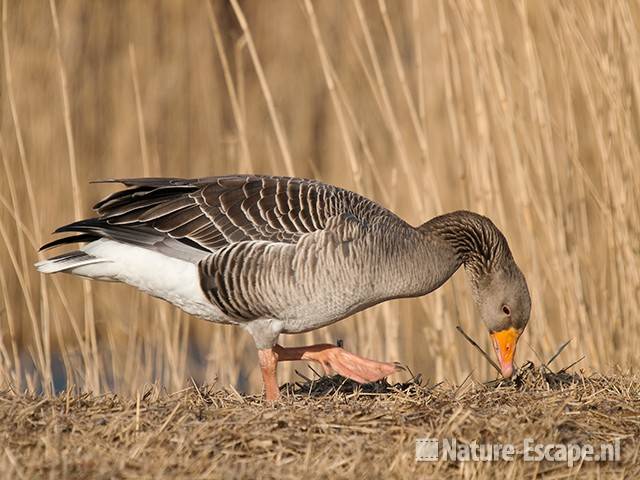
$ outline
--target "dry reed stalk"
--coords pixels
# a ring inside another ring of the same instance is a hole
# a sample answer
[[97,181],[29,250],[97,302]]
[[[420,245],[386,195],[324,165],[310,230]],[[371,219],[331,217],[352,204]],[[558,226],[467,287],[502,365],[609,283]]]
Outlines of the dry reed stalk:
[[[81,218],[83,209],[81,192],[77,172],[77,164],[71,119],[66,72],[63,63],[61,48],[61,38],[55,0],[50,0],[49,5],[55,34],[58,69],[63,107],[63,114],[68,152],[69,167],[75,218]],[[88,338],[92,360],[88,366],[92,367],[87,372],[88,387],[92,390],[99,392],[101,388],[99,376],[100,368],[100,357],[98,350],[92,292],[92,284],[87,280],[83,280],[85,333]]]
[[425,211],[423,198],[414,175],[411,174],[411,168],[409,163],[407,149],[396,115],[392,106],[387,87],[383,76],[379,58],[372,40],[370,29],[365,16],[360,0],[355,0],[354,4],[361,29],[363,34],[376,80],[376,87],[378,90],[378,94],[382,101],[384,109],[381,113],[384,118],[391,132],[406,178],[412,196],[417,202],[419,212],[423,213]]
[[339,100],[343,105],[352,129],[356,133],[368,167],[367,172],[371,174],[376,186],[379,191],[385,205],[391,205],[391,199],[389,190],[382,173],[377,165],[368,140],[365,135],[363,129],[359,124],[348,96],[345,91],[339,79],[335,78],[336,89],[339,97]]
[[137,384],[139,379],[135,377],[136,372],[139,372],[139,364],[141,360],[140,343],[144,337],[140,330],[141,316],[141,312],[149,309],[141,308],[141,304],[148,304],[151,299],[146,296],[136,296],[136,300],[132,305],[130,311],[131,321],[128,328],[127,345],[124,350],[125,358],[118,372],[122,372],[122,377],[117,380],[126,385],[126,379],[129,379],[129,384],[126,388],[131,392],[139,390]]
[[384,113],[385,109],[385,104],[381,93],[377,87],[376,80],[370,66],[368,65],[362,48],[359,43],[359,40],[353,32],[350,32],[349,38],[351,46],[357,57],[359,66],[362,70],[369,88],[381,117],[381,121],[385,122],[387,129],[391,130],[390,121]]
[[[14,325],[4,336],[0,364],[30,388],[41,388],[48,351],[61,356],[68,377],[86,389],[85,372],[95,371],[94,350],[78,322],[74,299],[84,295],[80,282],[51,277],[57,296],[50,304],[54,338],[49,348],[46,293],[30,275],[41,230],[68,220],[58,181],[68,181],[62,158],[69,163],[69,133],[75,148],[77,180],[109,158],[108,175],[125,176],[137,165],[129,160],[141,154],[143,173],[188,176],[249,169],[256,172],[289,173],[293,169],[345,186],[345,161],[358,167],[361,181],[355,188],[412,220],[426,220],[422,211],[435,204],[428,181],[437,182],[443,212],[464,207],[489,214],[504,230],[533,291],[534,309],[526,339],[537,352],[551,351],[560,338],[576,337],[559,359],[586,354],[590,367],[634,365],[640,283],[639,209],[640,170],[635,168],[640,150],[637,133],[640,71],[634,61],[640,45],[638,12],[626,4],[540,5],[517,1],[509,4],[441,0],[437,5],[357,2],[339,10],[315,2],[296,10],[258,4],[221,4],[201,6],[159,4],[154,8],[132,3],[126,10],[127,36],[109,4],[94,11],[75,3],[57,11],[59,36],[52,28],[52,13],[26,4],[18,10],[3,3],[3,81],[2,152],[5,171],[2,219],[12,254],[1,251],[5,290],[2,299]],[[255,392],[260,384],[250,339],[236,330],[204,324],[178,325],[185,317],[113,286],[94,284],[102,370],[98,382],[113,378],[115,391],[130,391],[157,378],[171,388],[180,388],[189,376],[242,384]],[[314,340],[345,338],[349,348],[383,357],[396,343],[415,368],[438,378],[465,378],[476,357],[453,331],[458,323],[485,348],[488,338],[476,316],[462,274],[428,298],[387,305],[311,335]],[[61,116],[38,93],[57,98],[61,64],[68,83]],[[199,370],[187,349],[193,344],[210,353],[206,368]],[[423,160],[426,145],[434,172],[428,174]],[[121,89],[132,91],[131,102],[122,102]],[[84,44],[80,57],[67,49]],[[477,375],[488,375],[490,366],[482,364]],[[43,204],[28,192],[42,192]],[[78,17],[88,21],[70,29]],[[228,101],[230,116],[219,106]],[[30,353],[38,367],[30,371]],[[33,29],[21,28],[27,18]]]
[[476,343],[471,337],[466,334],[462,328],[459,325],[455,327],[459,333],[461,333],[464,338],[481,353],[488,362],[496,371],[501,372],[500,368],[485,350]]
[[[7,184],[9,191],[9,197],[11,201],[9,207],[9,202],[3,201],[5,208],[9,211],[16,213],[14,217],[16,222],[21,218],[21,210],[17,195],[17,190],[13,175],[11,173],[7,157],[5,154],[4,140],[0,133],[0,156],[2,160],[3,169],[6,174]],[[19,228],[17,228],[18,249],[20,256],[23,271],[26,271],[28,267],[25,244],[24,232]]]
[[[21,374],[22,368],[20,354],[17,343],[18,335],[12,303],[9,294],[6,277],[4,270],[0,269],[0,287],[2,291],[2,295],[4,306],[4,312],[6,316],[8,325],[10,343],[12,352],[14,373],[9,376],[13,384],[19,392],[22,388]],[[9,173],[8,165],[6,164],[1,135],[0,137],[0,155],[3,160],[4,171]],[[3,205],[8,211],[15,211],[15,206],[10,206],[2,197]],[[9,185],[13,184],[11,175],[7,175]],[[12,191],[14,187],[10,187],[10,192]],[[16,215],[16,223],[18,221]],[[24,236],[19,234],[21,238]]]
[[21,391],[22,385],[21,377],[22,367],[20,358],[20,354],[17,343],[18,335],[17,335],[15,319],[8,291],[6,277],[3,270],[0,268],[0,289],[4,306],[3,312],[7,319],[9,342],[11,349],[11,356],[6,351],[4,335],[0,328],[0,341],[4,359],[3,360],[4,365],[2,369],[4,379],[10,381],[17,391]]
[[253,170],[246,129],[243,112],[230,70],[229,65],[218,25],[215,16],[211,2],[207,2],[207,13],[215,43],[217,52],[222,66],[225,83],[229,96],[232,108],[234,119],[241,145],[241,157],[239,160],[240,171],[244,171],[243,167],[249,171]]
[[[3,1],[2,8],[2,32],[5,74],[9,104],[17,142],[20,162],[24,178],[34,231],[38,240],[40,240],[40,225],[37,213],[35,198],[29,167],[27,163],[23,137],[14,96],[13,79],[7,30],[8,24],[7,1]],[[48,332],[49,316],[48,292],[46,282],[42,280],[40,291],[42,302],[42,316],[41,320],[43,333],[40,328],[34,328],[33,333],[36,343],[36,350],[45,384],[43,385],[46,391],[50,392],[52,384],[52,377],[50,361],[50,349]],[[30,275],[23,269],[21,276],[21,286],[24,290],[25,299],[32,321],[32,326],[36,326],[38,322],[31,316],[35,311],[31,298]]]
[[[52,281],[64,309],[70,321],[85,364],[89,364],[89,358],[74,315],[70,307],[66,296],[60,286],[59,279],[54,277]],[[39,247],[34,235],[20,219],[15,202],[12,198],[11,204],[0,194],[0,201],[14,220],[18,234],[23,236],[27,240],[32,251],[37,251]],[[61,328],[60,322],[53,322],[58,340],[58,347],[62,354],[62,359],[64,363],[66,376],[69,380],[73,378],[73,371],[70,367],[69,350]],[[15,185],[12,171],[5,163],[4,166],[8,185]],[[16,358],[16,365],[20,366],[19,355]],[[0,154],[2,154],[2,140],[0,137]],[[19,377],[17,387],[19,391],[21,378]],[[11,341],[15,343],[15,337]],[[21,371],[19,367],[17,371]]]
[[343,107],[337,94],[334,78],[334,70],[324,45],[316,17],[312,2],[309,0],[304,0],[304,4],[320,60],[325,81],[337,119],[341,136],[349,163],[356,188],[361,191],[363,190],[362,175],[361,169],[357,160],[353,143],[351,139],[351,134],[347,126]]
[[287,140],[280,122],[271,93],[262,68],[252,36],[245,17],[241,9],[236,0],[230,0],[232,7],[246,38],[249,51],[255,70],[259,80],[261,89],[268,107],[271,120],[288,176],[294,176],[295,171]]
[[[604,133],[607,129],[602,122],[595,102],[596,96],[588,79],[592,78],[599,79],[600,75],[595,66],[590,67],[596,70],[593,75],[588,75],[587,70],[593,61],[590,56],[579,57],[580,51],[575,49],[587,44],[586,40],[576,23],[578,19],[561,7],[561,18],[567,31],[573,34],[567,38],[572,42],[568,47],[573,57],[573,63],[578,72],[578,80],[583,93],[590,118],[594,126],[595,140],[599,159],[602,164],[601,171],[606,173],[603,178],[606,182],[608,168],[606,164],[608,155]],[[599,323],[590,325],[585,311],[581,309],[579,318],[581,326],[581,342],[586,343],[590,354],[597,358],[604,347],[602,343],[606,337],[602,332],[595,332],[587,337],[583,334],[592,329],[599,329]],[[607,307],[618,304],[619,289],[614,282],[614,287],[610,293],[611,301],[606,303]],[[613,211],[604,199],[602,203],[603,213],[608,222],[612,223]],[[613,237],[615,225],[611,225],[612,228],[607,229],[608,250],[615,249],[615,241]],[[605,317],[613,318],[615,314],[609,309]],[[614,273],[611,278],[615,281],[616,277]],[[605,189],[611,192],[611,186]],[[607,268],[611,268],[611,264],[608,262]]]
[[129,54],[132,80],[134,91],[136,109],[138,132],[140,142],[141,158],[143,169],[143,175],[146,177],[151,175],[151,169],[149,159],[146,133],[144,115],[142,107],[138,77],[138,71],[134,44],[129,44]]
[[[433,203],[433,207],[425,212],[424,210],[420,211],[422,215],[433,212],[439,212],[442,210],[440,188],[435,180],[436,176],[433,168],[431,155],[429,149],[429,143],[425,131],[423,130],[424,126],[420,121],[415,103],[409,89],[407,78],[390,18],[389,17],[385,0],[378,0],[378,4],[389,43],[396,72],[405,102],[410,114],[410,120],[419,143],[421,155],[424,163],[424,170],[430,192],[429,198]],[[421,195],[417,195],[416,199],[424,197]]]
[[411,24],[413,32],[413,44],[416,50],[416,77],[418,96],[417,104],[420,124],[422,130],[426,131],[427,127],[427,112],[425,87],[426,85],[426,79],[423,54],[423,45],[421,39],[422,30],[420,26],[423,19],[419,0],[412,0],[411,12],[412,22]]
[[[0,236],[4,243],[16,276],[20,286],[24,292],[24,298],[33,331],[36,337],[36,341],[37,355],[34,359],[39,372],[44,374],[48,371],[48,367],[42,346],[42,342],[38,341],[39,337],[39,325],[34,304],[29,291],[27,281],[23,271],[21,270],[16,253],[10,242],[8,231],[4,223],[0,219]],[[43,381],[46,382],[51,379],[43,376]],[[45,383],[44,387],[47,388]]]

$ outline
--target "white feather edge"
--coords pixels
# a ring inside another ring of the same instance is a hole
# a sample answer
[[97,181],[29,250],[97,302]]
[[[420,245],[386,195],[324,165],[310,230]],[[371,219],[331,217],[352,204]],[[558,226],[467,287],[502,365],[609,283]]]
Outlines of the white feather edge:
[[83,259],[74,258],[50,260],[43,260],[34,264],[34,265],[39,272],[48,274],[53,273],[64,272],[67,270],[87,265],[98,263],[108,262],[109,260],[100,259],[88,256]]

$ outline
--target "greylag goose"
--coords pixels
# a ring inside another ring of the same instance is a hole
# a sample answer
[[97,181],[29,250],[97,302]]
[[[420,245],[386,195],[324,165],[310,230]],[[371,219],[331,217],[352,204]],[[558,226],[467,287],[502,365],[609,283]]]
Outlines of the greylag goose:
[[37,270],[44,273],[65,272],[94,279],[123,282],[169,302],[188,313],[213,322],[237,325],[246,330],[255,340],[267,400],[279,398],[276,370],[278,361],[305,360],[318,362],[325,368],[362,383],[381,379],[396,371],[396,364],[366,359],[329,344],[290,348],[278,345],[278,335],[305,332],[325,326],[391,298],[424,296],[441,286],[462,264],[466,269],[479,315],[490,333],[503,376],[511,376],[516,343],[530,316],[530,298],[525,278],[514,261],[505,237],[488,218],[468,211],[458,211],[439,216],[415,228],[380,205],[356,193],[311,179],[250,175],[231,175],[198,179],[156,178],[105,180],[126,186],[94,205],[97,216],[58,228],[55,232],[76,232],[42,246],[42,250],[69,243],[86,243],[79,249],[36,263]]

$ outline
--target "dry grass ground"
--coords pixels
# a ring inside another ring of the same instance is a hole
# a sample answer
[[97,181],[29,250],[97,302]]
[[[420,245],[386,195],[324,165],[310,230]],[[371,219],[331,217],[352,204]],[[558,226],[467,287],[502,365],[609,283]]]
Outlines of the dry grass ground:
[[[437,476],[441,478],[637,478],[640,473],[640,384],[637,376],[623,375],[542,374],[539,369],[529,368],[517,381],[509,385],[491,386],[470,382],[460,386],[407,384],[367,386],[362,389],[334,378],[290,387],[290,393],[274,406],[255,396],[243,396],[232,390],[193,387],[171,394],[152,386],[136,398],[107,394],[101,396],[67,393],[50,399],[0,392],[0,475],[5,478],[308,478],[405,478]],[[571,443],[599,445],[620,439],[621,455],[619,462],[579,462],[569,468],[566,462],[524,462],[521,453],[509,462],[415,462],[415,440],[422,437],[455,438],[460,442],[512,443],[522,447],[524,438],[530,437],[537,443]]]

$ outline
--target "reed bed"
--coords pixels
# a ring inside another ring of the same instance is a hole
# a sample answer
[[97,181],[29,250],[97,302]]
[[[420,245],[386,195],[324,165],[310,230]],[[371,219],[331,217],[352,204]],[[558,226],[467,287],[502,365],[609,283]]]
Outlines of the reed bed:
[[[574,339],[560,355],[565,364],[584,355],[583,369],[605,371],[638,368],[637,344],[640,340],[640,171],[639,167],[640,73],[640,12],[634,2],[408,1],[135,2],[2,1],[0,90],[0,383],[15,392],[36,392],[54,395],[35,408],[24,396],[11,415],[33,407],[49,429],[65,399],[55,394],[71,387],[95,395],[112,391],[133,396],[146,384],[157,384],[174,393],[194,382],[233,387],[240,392],[258,393],[260,382],[252,342],[243,332],[193,319],[126,286],[38,275],[31,265],[40,257],[37,250],[56,226],[90,215],[90,205],[108,192],[107,187],[88,184],[93,179],[149,175],[192,177],[247,172],[315,177],[369,195],[416,225],[439,213],[464,208],[488,215],[503,230],[529,283],[533,300],[532,319],[519,345],[518,363],[542,362],[567,339]],[[477,320],[462,273],[427,298],[388,302],[320,331],[284,339],[286,345],[343,339],[346,348],[375,359],[398,360],[435,381],[491,378],[491,371],[456,332],[458,325],[490,351],[485,329]],[[193,419],[186,406],[203,401],[198,393],[191,391],[154,403],[161,418]],[[132,409],[121,397],[73,395],[73,403],[112,415]],[[207,393],[236,416],[243,401],[228,393]],[[282,365],[281,381],[293,381],[297,365]],[[394,408],[385,400],[371,399],[371,407]],[[311,399],[308,408],[322,410],[322,404]],[[163,447],[152,443],[159,459]],[[408,380],[404,372],[392,382]]]

